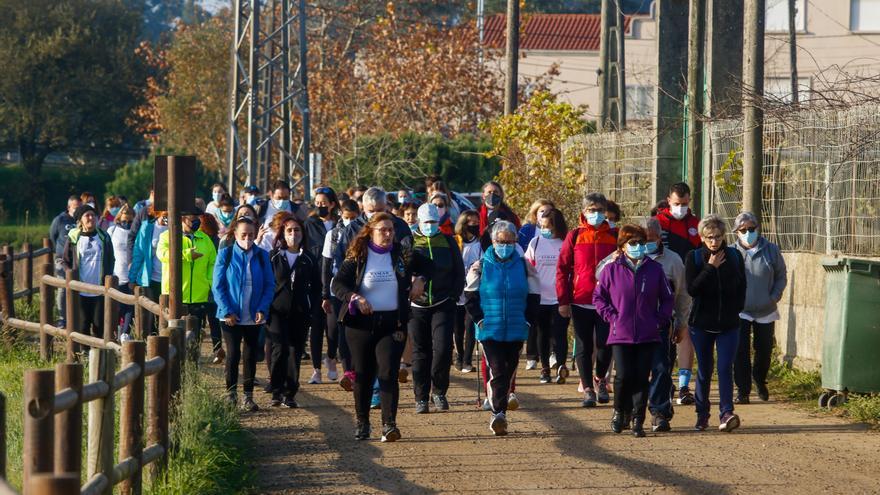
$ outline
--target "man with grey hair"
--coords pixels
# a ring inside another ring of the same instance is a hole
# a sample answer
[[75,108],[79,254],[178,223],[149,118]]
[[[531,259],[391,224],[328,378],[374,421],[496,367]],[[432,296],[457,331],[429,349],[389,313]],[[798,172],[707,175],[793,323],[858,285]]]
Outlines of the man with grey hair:
[[[372,187],[366,190],[362,197],[363,213],[352,221],[341,233],[335,245],[331,245],[331,253],[333,253],[335,267],[341,266],[350,243],[357,234],[375,213],[385,212],[387,208],[387,194],[381,187]],[[412,232],[406,222],[397,217],[393,217],[395,236],[395,242],[403,244],[410,248],[412,242]]]

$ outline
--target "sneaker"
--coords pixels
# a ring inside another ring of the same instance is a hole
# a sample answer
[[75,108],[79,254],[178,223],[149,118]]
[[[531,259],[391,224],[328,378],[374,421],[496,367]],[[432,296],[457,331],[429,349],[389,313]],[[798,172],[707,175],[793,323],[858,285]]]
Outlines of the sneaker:
[[235,408],[238,402],[237,399],[237,394],[234,392],[228,392],[224,400],[231,407]]
[[370,423],[358,423],[355,433],[355,440],[360,441],[369,439],[371,431]]
[[502,436],[507,435],[507,422],[505,413],[501,412],[502,413],[495,414],[490,421],[490,429],[495,436]]
[[242,403],[241,407],[242,411],[249,412],[255,412],[259,410],[259,406],[256,404],[251,395],[246,395]]
[[324,361],[327,361],[325,365],[328,371],[327,374],[328,380],[332,381],[336,381],[338,378],[337,364],[337,360],[328,358]]
[[402,364],[399,370],[398,379],[399,383],[407,383],[409,374],[409,370],[407,366]]
[[345,371],[342,378],[338,382],[339,384],[345,391],[350,392],[353,390],[353,384],[355,376],[353,371]]
[[634,437],[639,438],[644,438],[646,435],[643,424],[644,424],[644,417],[636,417],[633,422],[632,427],[632,433]]
[[485,398],[482,405],[482,410],[487,411],[491,411],[492,409],[491,403],[490,402],[488,398]]
[[707,417],[698,417],[697,421],[695,425],[695,430],[700,431],[704,431],[708,428],[709,424],[709,418]]
[[298,404],[292,396],[286,396],[282,402],[282,406],[289,409],[293,409],[298,408]]
[[384,425],[382,435],[381,442],[395,442],[401,438],[401,434],[398,428],[394,424]]
[[675,402],[679,405],[692,405],[696,402],[694,396],[688,387],[682,387],[679,391],[678,398]]
[[273,394],[270,404],[271,407],[280,407],[283,403],[281,395],[276,393],[277,394]]
[[378,390],[374,390],[371,399],[370,409],[380,409],[381,407],[381,403],[380,396]]
[[740,393],[734,398],[734,404],[743,405],[745,405],[750,404],[750,400],[749,395],[744,394]]
[[589,408],[596,407],[597,403],[597,399],[596,394],[592,389],[588,389],[584,394],[584,398],[582,402],[582,407]]
[[270,381],[266,381],[268,382],[263,386],[263,390],[264,392],[269,394],[273,393],[273,389]]
[[556,369],[558,364],[557,358],[555,353],[551,353],[551,354],[549,358],[549,364],[551,369]]
[[719,427],[719,431],[727,432],[731,432],[740,426],[740,421],[739,416],[731,412],[723,414]]
[[565,365],[562,365],[557,368],[557,375],[555,379],[555,384],[565,384],[566,380],[570,373],[568,369]]
[[122,344],[131,340],[132,340],[132,337],[127,333],[123,333],[119,335],[119,343]]
[[530,359],[526,361],[525,369],[528,370],[532,370],[536,369],[537,365],[537,361],[532,359]]
[[757,383],[756,385],[758,397],[763,401],[769,401],[769,390],[766,383]]
[[597,397],[598,403],[603,404],[607,404],[610,400],[607,384],[606,380],[602,379],[600,380],[596,380],[597,384]]
[[212,364],[221,364],[224,362],[226,355],[225,351],[221,348],[216,351],[212,360]]
[[443,411],[449,410],[449,404],[445,395],[433,395],[433,402],[436,409]]
[[623,428],[623,414],[619,411],[615,410],[612,417],[611,422],[611,429],[613,432],[618,434],[622,432]]
[[652,419],[652,432],[669,432],[671,429],[669,421],[665,418],[656,414]]
[[578,393],[582,393],[581,394],[585,393],[586,389],[584,387],[582,379],[579,383],[578,389]]
[[547,369],[542,369],[539,381],[542,384],[547,384],[551,383],[551,379],[550,372],[549,368]]
[[520,405],[516,396],[515,393],[510,393],[509,396],[508,401],[508,405],[507,409],[511,411],[514,411],[518,409]]
[[310,384],[321,384],[322,382],[321,370],[319,369],[315,369],[312,374],[308,382]]
[[473,371],[473,367],[470,365],[463,365],[460,370],[462,374],[463,373],[470,373]]
[[429,406],[428,401],[422,400],[421,401],[417,401],[415,411],[416,414],[428,414],[429,412]]

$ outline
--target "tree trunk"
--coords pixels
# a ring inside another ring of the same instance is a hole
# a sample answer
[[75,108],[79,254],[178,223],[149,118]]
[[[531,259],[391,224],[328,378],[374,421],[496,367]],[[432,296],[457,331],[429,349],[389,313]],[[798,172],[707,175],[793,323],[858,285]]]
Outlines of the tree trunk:
[[45,196],[41,178],[42,166],[49,152],[48,147],[40,147],[36,142],[31,140],[21,139],[19,142],[19,156],[20,162],[28,176],[30,184],[29,184],[32,197],[38,210],[42,210],[45,206]]

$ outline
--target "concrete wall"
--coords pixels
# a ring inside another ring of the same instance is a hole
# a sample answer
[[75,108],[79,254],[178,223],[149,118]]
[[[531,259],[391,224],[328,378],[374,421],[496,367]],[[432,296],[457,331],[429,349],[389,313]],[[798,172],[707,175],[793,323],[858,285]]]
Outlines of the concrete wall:
[[820,365],[822,357],[822,345],[825,323],[825,272],[821,265],[822,255],[803,253],[784,253],[788,274],[788,285],[779,304],[780,319],[775,330],[777,344],[783,359],[802,369],[816,369]]

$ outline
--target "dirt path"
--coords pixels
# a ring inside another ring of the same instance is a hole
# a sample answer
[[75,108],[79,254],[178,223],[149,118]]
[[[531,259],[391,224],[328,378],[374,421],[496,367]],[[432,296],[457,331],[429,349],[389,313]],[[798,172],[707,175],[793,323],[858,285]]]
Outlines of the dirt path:
[[[415,416],[410,383],[403,385],[398,423],[404,439],[391,445],[378,442],[378,411],[374,411],[374,441],[354,442],[353,398],[336,384],[304,385],[298,397],[300,410],[268,409],[269,395],[258,393],[259,412],[242,416],[245,426],[255,434],[258,447],[255,462],[261,493],[475,493],[546,492],[563,489],[565,493],[778,493],[880,493],[880,434],[833,417],[814,415],[773,401],[738,407],[744,426],[733,434],[718,433],[716,415],[708,432],[694,433],[695,414],[692,407],[677,407],[672,432],[639,439],[609,432],[610,406],[582,409],[575,384],[539,384],[537,371],[521,372],[516,388],[523,407],[509,414],[511,435],[495,438],[488,430],[488,413],[476,409],[476,374],[463,375],[454,371],[448,412]],[[258,378],[266,379],[265,365],[260,363]],[[313,369],[304,363],[303,376],[308,377]]]

